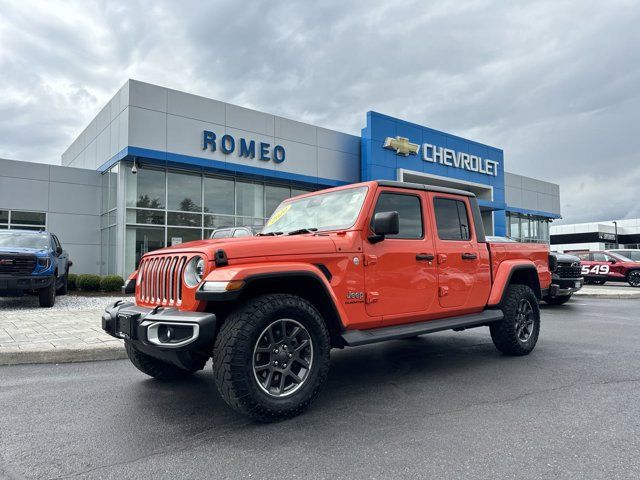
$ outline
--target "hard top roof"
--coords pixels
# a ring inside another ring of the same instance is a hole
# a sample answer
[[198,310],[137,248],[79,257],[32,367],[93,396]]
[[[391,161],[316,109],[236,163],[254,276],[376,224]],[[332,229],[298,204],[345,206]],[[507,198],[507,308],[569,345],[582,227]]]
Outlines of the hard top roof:
[[383,180],[378,180],[377,182],[379,186],[383,186],[390,187],[410,189],[419,190],[459,195],[470,197],[476,197],[475,193],[464,190],[446,187],[437,186],[425,184],[406,182]]

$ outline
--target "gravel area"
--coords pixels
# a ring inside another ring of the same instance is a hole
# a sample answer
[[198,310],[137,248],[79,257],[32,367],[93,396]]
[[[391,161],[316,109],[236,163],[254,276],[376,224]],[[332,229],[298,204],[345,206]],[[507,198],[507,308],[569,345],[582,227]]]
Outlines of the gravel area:
[[56,297],[56,301],[54,306],[50,308],[40,308],[38,302],[38,296],[26,295],[22,297],[0,297],[0,312],[13,311],[18,311],[26,313],[35,312],[56,311],[95,310],[102,310],[109,304],[121,299],[133,301],[133,296],[129,297],[123,297],[122,295],[106,296],[93,296],[75,295],[71,293],[66,295]]

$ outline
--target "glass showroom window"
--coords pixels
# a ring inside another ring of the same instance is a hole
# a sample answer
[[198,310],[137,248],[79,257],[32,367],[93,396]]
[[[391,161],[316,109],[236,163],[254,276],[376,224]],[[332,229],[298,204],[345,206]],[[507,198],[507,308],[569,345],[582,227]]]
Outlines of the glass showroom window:
[[125,275],[129,274],[136,269],[142,256],[151,251],[162,248],[166,245],[165,241],[166,211],[166,169],[151,168],[138,165],[137,175],[131,174],[130,163],[126,169],[126,220],[125,251]]
[[265,214],[264,211],[264,184],[237,181],[236,184],[236,226],[249,225],[263,225]]
[[178,172],[167,172],[167,235],[166,239],[167,245],[172,246],[187,242],[202,239],[202,182],[203,178],[201,174],[197,174]]
[[231,178],[204,177],[203,200],[205,216],[204,217],[205,238],[209,237],[212,230],[218,228],[232,226],[235,224],[235,181]]
[[37,230],[46,229],[46,213],[42,212],[11,210],[0,210],[0,229],[14,229]]
[[151,251],[165,247],[165,227],[141,227],[127,226],[126,231],[125,266],[125,275],[131,274],[137,268],[143,255]]
[[101,274],[114,274],[117,272],[116,259],[116,238],[118,183],[119,164],[116,164],[109,170],[102,175],[102,199],[101,232],[101,266],[100,270]]
[[[126,222],[124,275],[128,275],[136,268],[143,254],[159,248],[209,237],[213,229],[241,225],[262,225],[283,199],[313,191],[282,185],[270,184],[254,181],[238,180],[232,177],[147,167],[143,161],[138,163],[137,175],[131,174],[131,163],[123,165],[126,182]],[[103,226],[106,230],[111,224],[111,218],[105,212]],[[105,250],[110,240],[107,229],[102,243]],[[103,203],[108,204],[108,193]],[[108,180],[105,190],[109,191]]]
[[291,197],[291,191],[289,187],[282,187],[278,186],[266,185],[265,188],[265,213],[264,217],[269,218],[275,210],[280,203],[284,200]]
[[549,221],[545,218],[522,214],[508,212],[508,235],[509,237],[522,242],[549,242]]

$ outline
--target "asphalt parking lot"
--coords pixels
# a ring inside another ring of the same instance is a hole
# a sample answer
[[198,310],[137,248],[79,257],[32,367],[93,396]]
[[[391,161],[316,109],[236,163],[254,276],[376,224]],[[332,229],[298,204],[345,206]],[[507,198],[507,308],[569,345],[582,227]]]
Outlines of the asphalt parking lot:
[[330,377],[321,396],[308,413],[289,421],[269,425],[255,424],[229,410],[216,393],[209,366],[190,380],[163,384],[145,377],[125,361],[52,365],[0,366],[0,478],[426,478],[611,479],[640,477],[640,321],[640,300],[608,300],[577,298],[562,307],[544,307],[541,337],[536,349],[529,357],[511,358],[500,355],[493,346],[486,328],[459,332],[444,332],[421,338],[333,352]]

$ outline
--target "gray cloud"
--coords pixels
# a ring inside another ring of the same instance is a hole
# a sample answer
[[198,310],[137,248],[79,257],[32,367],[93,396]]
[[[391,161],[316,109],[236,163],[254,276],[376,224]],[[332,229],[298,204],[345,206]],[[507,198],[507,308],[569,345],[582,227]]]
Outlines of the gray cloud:
[[640,157],[636,148],[640,131],[640,55],[636,52],[640,41],[640,5],[634,1],[570,1],[504,2],[487,0],[423,2],[344,1],[302,2],[126,2],[88,1],[56,2],[0,1],[0,157],[53,163],[127,78],[135,78],[357,134],[364,125],[366,111],[375,110],[503,148],[509,171],[560,183],[564,221],[581,221],[640,216],[636,200],[640,178]]

